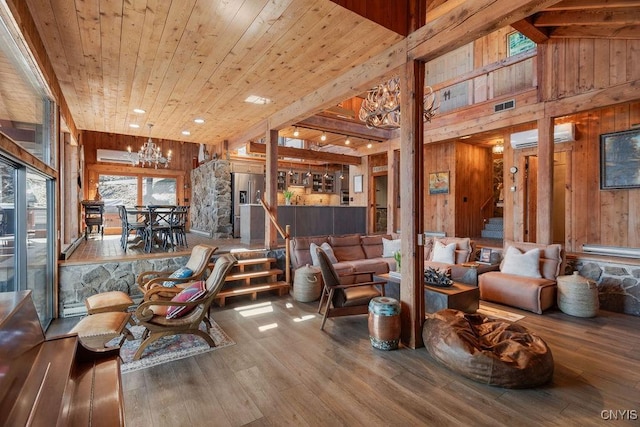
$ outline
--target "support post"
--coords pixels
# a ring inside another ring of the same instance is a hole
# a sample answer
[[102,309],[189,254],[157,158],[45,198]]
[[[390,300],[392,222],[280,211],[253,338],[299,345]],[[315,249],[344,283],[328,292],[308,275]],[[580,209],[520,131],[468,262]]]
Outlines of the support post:
[[553,194],[554,150],[554,119],[550,117],[544,117],[538,120],[538,132],[539,136],[538,145],[538,167],[536,179],[537,179],[537,206],[536,229],[536,242],[543,244],[551,244],[553,239]]
[[[264,198],[272,216],[277,223],[277,181],[278,159],[278,130],[268,130],[266,134],[266,164],[265,168],[266,175],[265,179],[266,185]],[[272,249],[277,246],[277,237],[276,228],[269,215],[265,215],[265,248]]]

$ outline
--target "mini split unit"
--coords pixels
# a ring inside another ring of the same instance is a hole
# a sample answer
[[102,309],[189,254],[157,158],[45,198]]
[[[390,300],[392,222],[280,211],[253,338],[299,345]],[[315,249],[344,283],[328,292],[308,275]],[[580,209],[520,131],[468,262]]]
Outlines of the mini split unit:
[[[534,129],[527,131],[519,132],[511,134],[510,142],[512,147],[515,149],[519,149],[533,147],[537,146],[538,142],[538,129]],[[565,123],[554,126],[554,143],[561,143],[575,141],[575,127],[574,123]]]
[[128,164],[137,163],[138,157],[138,153],[130,153],[127,151],[112,150],[104,149],[97,149],[97,161],[102,162],[106,162],[124,164]]

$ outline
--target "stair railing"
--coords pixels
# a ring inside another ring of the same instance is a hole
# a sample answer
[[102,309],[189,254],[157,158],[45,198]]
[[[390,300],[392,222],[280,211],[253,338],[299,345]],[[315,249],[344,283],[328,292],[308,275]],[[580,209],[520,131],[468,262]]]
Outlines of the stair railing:
[[285,239],[285,281],[291,286],[290,267],[290,225],[286,225],[284,231],[278,223],[270,208],[261,196],[259,199],[260,203],[273,224],[276,228],[281,237]]

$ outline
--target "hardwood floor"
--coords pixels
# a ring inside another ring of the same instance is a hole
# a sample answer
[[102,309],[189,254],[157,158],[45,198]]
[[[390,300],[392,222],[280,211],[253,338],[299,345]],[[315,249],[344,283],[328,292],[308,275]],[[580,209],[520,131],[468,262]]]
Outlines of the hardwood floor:
[[[564,426],[637,425],[640,408],[640,318],[603,311],[593,319],[575,318],[556,311],[538,315],[509,308],[495,306],[527,316],[519,322],[539,334],[551,347],[556,362],[553,382],[537,389],[509,390],[475,383],[449,371],[433,360],[424,348],[413,350],[405,348],[387,352],[374,349],[369,344],[366,315],[328,319],[325,333],[319,330],[320,320],[315,303],[299,303],[288,297],[264,295],[254,302],[244,298],[230,299],[226,307],[215,309],[212,316],[238,344],[194,357],[123,375],[127,424],[131,426],[165,426],[194,425],[230,426],[303,426],[460,425],[517,426],[560,425]],[[604,419],[616,416],[615,422]]]

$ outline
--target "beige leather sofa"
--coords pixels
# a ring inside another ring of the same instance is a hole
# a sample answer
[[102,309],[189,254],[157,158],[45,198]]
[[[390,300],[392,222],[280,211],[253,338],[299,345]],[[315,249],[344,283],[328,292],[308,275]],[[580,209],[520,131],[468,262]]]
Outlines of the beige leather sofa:
[[[560,244],[545,245],[532,243],[512,242],[506,241],[504,245],[503,258],[501,265],[501,271],[489,272],[479,275],[480,299],[512,306],[540,314],[555,304],[557,287],[556,280],[560,273],[563,259],[563,252]],[[540,278],[531,277],[503,272],[505,262],[504,257],[510,245],[524,253],[535,248],[540,248],[539,267]]]

